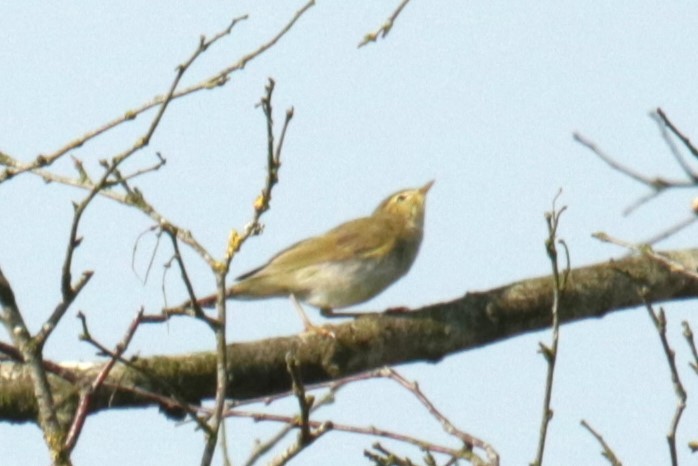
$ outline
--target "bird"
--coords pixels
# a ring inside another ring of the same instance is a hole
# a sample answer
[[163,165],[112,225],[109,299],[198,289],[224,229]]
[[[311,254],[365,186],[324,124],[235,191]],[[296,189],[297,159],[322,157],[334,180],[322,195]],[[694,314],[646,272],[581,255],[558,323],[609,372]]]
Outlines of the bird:
[[[307,330],[314,328],[304,313],[299,301],[320,309],[322,315],[328,317],[344,315],[333,311],[367,301],[379,294],[407,273],[415,261],[423,238],[426,196],[433,184],[433,180],[420,187],[401,190],[390,195],[381,202],[371,215],[346,222],[320,235],[308,238],[294,244],[275,255],[265,264],[239,276],[236,283],[226,289],[226,298],[243,299],[259,299],[275,297],[289,297],[301,315]],[[196,300],[200,307],[214,307],[216,300],[215,294]]]

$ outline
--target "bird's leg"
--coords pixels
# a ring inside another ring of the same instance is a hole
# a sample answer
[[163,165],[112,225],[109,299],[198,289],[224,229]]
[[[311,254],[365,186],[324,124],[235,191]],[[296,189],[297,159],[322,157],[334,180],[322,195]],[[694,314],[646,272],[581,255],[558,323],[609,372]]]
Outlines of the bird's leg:
[[292,292],[289,296],[295,308],[302,320],[304,324],[305,329],[308,330],[315,327],[310,321],[305,312],[302,306]]
[[293,293],[290,293],[289,297],[302,320],[306,331],[309,332],[317,333],[335,338],[335,334],[330,330],[314,325],[307,316],[302,306]]

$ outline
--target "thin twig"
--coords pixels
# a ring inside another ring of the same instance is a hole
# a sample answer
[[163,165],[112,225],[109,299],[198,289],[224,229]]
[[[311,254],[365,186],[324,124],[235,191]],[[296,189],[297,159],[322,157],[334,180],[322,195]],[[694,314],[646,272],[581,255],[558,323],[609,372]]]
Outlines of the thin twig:
[[[246,461],[245,460],[244,466],[251,466],[263,455],[268,452],[284,438],[295,427],[291,425],[285,425],[274,435],[264,442],[256,444],[255,447]],[[329,389],[322,397],[316,399],[316,400],[311,407],[311,413],[316,411],[322,407],[334,402],[337,393],[339,389],[347,384],[349,382],[341,381],[330,384]]]
[[[226,68],[190,87],[171,93],[164,97],[159,96],[97,129],[90,132],[66,145],[52,154],[39,156],[36,163],[23,164],[4,153],[0,154],[0,164],[10,167],[0,173],[0,182],[22,172],[29,171],[49,182],[55,182],[84,189],[91,190],[95,185],[83,176],[76,179],[56,174],[42,168],[69,151],[81,146],[88,141],[125,122],[134,119],[142,113],[156,106],[162,106],[152,123],[148,133],[137,140],[132,149],[137,150],[145,146],[150,139],[152,132],[159,122],[165,107],[170,101],[198,91],[224,85],[231,73],[242,69],[249,63],[277,43],[315,2],[311,0],[298,10],[284,27],[269,40],[241,58],[234,64]],[[191,247],[210,264],[214,260],[193,237],[189,231],[176,227],[147,203],[139,192],[134,195],[125,195],[109,190],[101,190],[100,195],[121,203],[136,207],[155,221],[159,225],[170,225],[177,233],[179,239]],[[206,49],[230,32],[239,21],[246,19],[246,15],[233,20],[225,30],[215,35],[209,40],[201,39],[197,49],[187,62],[177,68],[179,78],[187,66]],[[123,154],[114,157],[117,161]],[[123,178],[129,179],[133,174]]]
[[[264,230],[260,221],[261,217],[270,207],[272,196],[272,191],[279,179],[278,173],[281,166],[281,152],[287,129],[294,114],[293,106],[287,110],[280,138],[278,144],[275,143],[273,127],[273,114],[272,99],[275,83],[270,77],[265,88],[265,93],[258,104],[262,109],[265,116],[267,132],[267,173],[264,187],[254,202],[254,208],[252,220],[245,225],[241,234],[236,229],[230,232],[225,258],[222,262],[214,264],[214,270],[229,268],[232,259],[242,246],[250,237],[258,235]],[[187,309],[193,306],[193,293],[189,292],[189,300],[173,308],[166,308],[164,312],[171,315],[187,313]],[[215,293],[196,300],[196,307],[213,307],[219,299]]]
[[634,170],[621,164],[601,150],[598,146],[578,133],[574,133],[573,136],[574,140],[589,149],[612,168],[617,171],[657,191],[663,190],[670,186],[680,184],[680,182],[674,182],[665,180],[661,178],[649,178]]
[[[227,372],[226,315],[226,293],[225,282],[232,259],[246,240],[251,236],[259,234],[262,230],[260,222],[261,215],[269,209],[273,187],[278,181],[278,171],[280,167],[281,147],[286,129],[293,115],[293,109],[287,111],[281,140],[277,146],[274,141],[272,98],[275,82],[270,78],[265,88],[266,92],[261,101],[261,106],[265,114],[267,126],[267,177],[265,185],[259,198],[255,201],[253,219],[245,228],[242,235],[233,230],[230,235],[224,261],[211,264],[216,277],[217,291],[212,297],[215,302],[217,313],[217,325],[212,326],[216,336],[217,372],[217,385],[213,413],[210,423],[212,434],[208,436],[202,458],[201,465],[207,465],[211,463],[215,449],[219,427],[223,419],[224,408],[228,383]],[[202,301],[208,298],[196,301],[192,290],[189,290],[191,300],[189,305],[180,306],[185,308],[192,305],[201,312]],[[181,263],[181,271],[185,267]]]
[[[311,428],[315,429],[316,434],[322,426],[326,430],[330,430],[388,438],[410,444],[420,448],[428,448],[430,451],[458,458],[467,459],[472,461],[473,456],[472,452],[450,448],[430,443],[418,438],[395,432],[390,431],[372,426],[366,427],[361,427],[344,424],[340,424],[330,421],[311,421],[307,422]],[[297,428],[300,428],[300,420],[295,416],[287,416],[265,413],[252,412],[236,410],[231,410],[226,413],[227,416],[236,417],[249,418],[255,421],[266,421],[279,422],[291,425]],[[482,462],[478,464],[486,464]]]
[[589,431],[597,440],[601,445],[603,449],[602,454],[605,458],[607,458],[612,466],[622,466],[621,462],[615,454],[614,452],[601,435],[594,430],[585,420],[581,420],[581,425]]
[[9,282],[0,269],[0,320],[4,325],[13,342],[14,346],[18,349],[29,370],[38,411],[38,424],[42,431],[44,439],[51,456],[51,462],[55,464],[70,464],[69,455],[62,446],[67,432],[58,420],[53,394],[43,360],[42,347],[35,344],[33,339],[17,305],[13,290]]
[[[166,102],[194,92],[196,85],[169,96],[156,96],[148,102],[135,109],[127,111],[119,117],[99,127],[68,143],[54,152],[46,155],[42,154],[30,163],[21,163],[9,157],[0,159],[0,164],[10,167],[0,174],[0,182],[27,171],[33,171],[40,168],[49,166],[67,153],[82,146],[87,142],[123,123],[133,120],[142,113]],[[232,19],[234,20],[224,30],[214,35],[208,42],[202,37],[200,41],[200,47],[194,55],[198,56],[202,45],[204,50],[225,36],[230,34],[234,26],[241,21],[247,19],[247,15]],[[208,78],[199,83],[199,90],[207,88],[212,78]],[[155,118],[155,127],[159,122],[159,118]]]
[[665,229],[665,230],[641,242],[643,244],[654,245],[672,236],[690,226],[694,224],[698,220],[698,216],[695,214],[691,214],[690,216]]
[[698,149],[691,143],[690,139],[686,136],[670,121],[668,117],[665,113],[661,108],[657,108],[656,113],[662,120],[667,127],[680,139],[685,146],[691,153],[694,157],[698,159]]
[[[102,368],[90,385],[81,393],[80,400],[65,442],[65,449],[70,452],[73,450],[82,431],[94,393],[103,385],[112,369],[127,349],[139,325],[144,312],[143,308],[141,308],[129,326],[123,338],[116,346],[110,359]],[[79,314],[83,323],[83,328],[86,328],[86,320],[84,314],[80,313]]]
[[306,396],[305,388],[301,379],[299,363],[297,359],[290,352],[286,356],[287,371],[288,371],[292,381],[292,391],[299,404],[301,425],[299,439],[300,445],[307,446],[313,442],[314,437],[310,430],[308,423],[310,414],[314,401],[314,397],[310,396]]
[[221,451],[222,458],[223,462],[223,466],[231,466],[234,464],[230,458],[230,452],[228,447],[227,438],[227,430],[225,418],[221,421],[219,440]]
[[551,264],[553,280],[552,326],[552,342],[550,347],[539,342],[540,350],[547,362],[547,371],[543,409],[536,458],[532,464],[538,466],[543,465],[543,458],[549,424],[553,414],[551,407],[552,390],[556,363],[558,353],[560,320],[559,319],[559,306],[561,295],[564,290],[567,275],[561,278],[558,261],[558,253],[556,243],[562,245],[565,251],[567,260],[565,270],[569,271],[570,267],[568,250],[564,241],[558,240],[557,232],[561,215],[566,209],[566,205],[558,210],[555,204],[560,193],[558,193],[553,202],[552,210],[545,215],[548,228],[548,237],[545,242],[547,254]]
[[44,345],[46,341],[61,319],[71,304],[91,278],[93,275],[93,271],[84,271],[80,278],[74,285],[71,285],[71,290],[67,300],[66,298],[58,304],[51,315],[42,326],[36,337],[37,344]]
[[[279,455],[268,463],[269,466],[283,466],[300,453],[304,448],[304,447],[299,440],[288,447]],[[317,426],[314,430],[314,435],[316,439],[333,429],[333,424],[329,421],[325,422],[317,425]]]
[[423,393],[416,382],[410,382],[399,374],[394,369],[386,367],[379,372],[381,376],[390,378],[398,383],[412,393],[435,419],[440,423],[444,431],[450,435],[454,436],[462,441],[464,445],[464,449],[471,451],[473,447],[477,447],[486,452],[490,465],[499,465],[499,455],[490,444],[459,429],[442,413],[433,404]]
[[650,258],[659,263],[665,266],[672,272],[678,273],[693,280],[698,280],[698,272],[692,270],[686,267],[682,264],[669,258],[662,253],[654,251],[649,245],[637,244],[632,243],[612,237],[604,232],[596,232],[591,236],[603,242],[615,244],[638,253]]
[[698,374],[698,351],[697,351],[693,333],[691,327],[687,321],[683,321],[682,324],[683,330],[683,334],[690,348],[693,359],[689,364],[696,374]]
[[206,433],[206,440],[200,465],[207,466],[212,463],[216,447],[221,424],[224,418],[223,414],[225,408],[227,385],[228,387],[227,364],[226,311],[225,294],[225,282],[228,271],[228,266],[223,269],[215,270],[217,293],[217,300],[216,304],[217,316],[217,323],[212,327],[214,331],[216,344],[216,391],[212,415],[209,421],[209,429]]
[[[75,286],[71,285],[71,271],[74,254],[81,241],[78,237],[78,228],[83,214],[94,198],[105,189],[111,176],[118,171],[119,165],[148,144],[169,104],[181,78],[195,57],[186,64],[178,67],[178,71],[163,102],[145,134],[138,139],[134,145],[116,156],[109,162],[104,162],[105,171],[99,181],[92,185],[87,196],[78,204],[74,204],[74,214],[71,226],[66,253],[62,268],[61,288],[62,292],[62,301],[56,308],[36,337],[36,342],[41,348],[80,291],[92,276],[92,272],[85,272],[82,277]],[[119,181],[124,184],[126,183],[121,177]]]
[[[116,391],[116,390],[128,392],[143,398],[152,400],[163,407],[175,408],[188,414],[197,424],[199,428],[205,432],[208,430],[208,425],[198,417],[199,406],[193,406],[176,393],[174,387],[153,376],[137,364],[101,343],[90,334],[85,315],[79,312],[77,316],[81,321],[82,331],[80,339],[94,347],[100,355],[105,356],[140,374],[147,379],[152,387],[169,394],[168,396],[138,387],[121,385],[106,381],[102,382],[103,387]],[[140,324],[148,323],[148,317],[140,311],[135,319],[131,323],[128,329],[136,329]],[[77,379],[68,379],[74,383]]]
[[671,461],[672,466],[678,466],[678,458],[676,446],[676,434],[681,417],[686,405],[687,394],[680,379],[675,360],[675,353],[669,344],[666,333],[667,322],[664,310],[660,307],[659,311],[655,312],[651,303],[645,300],[645,305],[649,315],[657,330],[665,356],[670,369],[672,383],[678,402],[670,425],[670,429],[667,435],[667,440],[670,452]]
[[617,171],[652,189],[652,192],[647,195],[642,197],[624,210],[624,215],[628,215],[638,208],[656,197],[669,188],[690,188],[694,187],[693,181],[677,180],[670,180],[659,177],[650,178],[620,163],[608,155],[595,144],[578,133],[573,133],[574,140],[589,149],[612,168]]
[[300,410],[299,423],[299,433],[295,442],[290,445],[279,455],[269,463],[277,466],[285,464],[295,457],[322,435],[331,430],[331,424],[327,423],[322,424],[316,429],[311,431],[310,422],[309,418],[314,402],[314,397],[310,396],[306,396],[305,388],[302,382],[300,374],[300,370],[297,359],[290,352],[286,356],[287,369],[292,380],[292,392],[298,401]]
[[[485,465],[495,466],[499,464],[499,456],[492,446],[486,442],[462,431],[454,426],[433,404],[421,391],[416,383],[410,382],[391,368],[384,368],[349,377],[329,384],[333,400],[335,395],[332,391],[348,384],[375,378],[387,378],[397,383],[414,395],[426,408],[433,417],[437,419],[447,433],[459,439],[464,446],[459,450],[437,445],[430,442],[390,431],[369,427],[361,427],[332,423],[328,421],[322,422],[307,420],[307,426],[312,429],[311,434],[316,436],[318,427],[325,426],[329,429],[362,434],[379,436],[408,443],[417,446],[426,452],[434,452],[446,455],[456,459],[465,459],[476,465]],[[298,416],[292,417],[270,414],[241,411],[236,408],[227,412],[226,416],[241,417],[247,417],[257,420],[264,420],[287,423],[286,429],[302,427],[303,422]],[[473,452],[473,446],[480,448],[486,452],[488,460],[483,460]],[[282,397],[277,396],[267,399],[257,399],[257,403],[262,402],[266,404]],[[250,457],[245,464],[250,466],[262,453]],[[293,448],[287,449],[286,454],[298,448],[298,441]]]
[[374,32],[367,33],[362,40],[358,45],[358,49],[370,43],[376,42],[378,38],[384,38],[388,35],[392,28],[397,18],[410,0],[403,0],[392,14],[380,28]]
[[[698,182],[698,176],[683,158],[678,148],[674,143],[667,129],[671,123],[666,117],[663,112],[660,115],[661,109],[656,112],[651,112],[650,116],[657,124],[661,135],[671,154],[689,179],[694,183]],[[691,143],[687,139],[684,141],[690,149],[696,150],[689,144]],[[672,132],[677,135],[677,131],[673,127]],[[683,136],[679,133],[678,133],[680,138]]]
[[[0,164],[9,167],[0,173],[0,183],[20,173],[30,171],[36,174],[40,173],[39,169],[47,166],[70,151],[82,146],[87,142],[114,128],[128,121],[133,120],[141,114],[164,103],[169,98],[161,96],[157,96],[136,108],[127,111],[122,115],[94,130],[70,142],[54,152],[46,155],[40,155],[32,162],[24,164],[4,153],[0,153]],[[305,13],[315,4],[315,0],[310,0],[304,6],[297,10],[285,26],[270,39],[251,52],[241,57],[238,61],[193,85],[178,91],[171,96],[169,100],[175,100],[200,91],[225,85],[232,73],[244,69],[247,64],[261,55],[283,38],[300,18]],[[208,41],[204,38],[199,42],[204,44],[203,48],[207,49],[220,39],[230,34],[233,28],[238,22],[247,19],[247,15],[233,19],[226,29],[216,34]]]
[[[139,234],[134,243],[131,256],[131,269],[134,273],[141,281],[144,284],[146,284],[155,261],[159,247],[162,235],[162,231],[159,227],[151,226]],[[148,234],[155,232],[156,241],[149,258],[144,277],[141,278],[136,267],[136,258],[138,250],[138,247],[142,239]]]
[[[163,230],[170,238],[172,243],[174,254],[174,258],[179,268],[181,277],[193,305],[189,308],[195,317],[204,320],[212,329],[215,322],[206,315],[196,301],[195,293],[181,254],[176,234],[169,228],[164,228]],[[173,314],[164,313],[168,316]]]

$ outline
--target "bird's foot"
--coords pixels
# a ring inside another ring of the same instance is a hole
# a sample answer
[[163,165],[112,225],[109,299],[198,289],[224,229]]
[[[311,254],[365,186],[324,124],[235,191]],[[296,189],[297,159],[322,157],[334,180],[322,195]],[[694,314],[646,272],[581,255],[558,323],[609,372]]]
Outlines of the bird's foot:
[[366,315],[366,313],[356,312],[336,312],[330,308],[320,308],[320,312],[323,317],[330,318],[357,318]]
[[313,324],[307,316],[302,306],[298,301],[295,295],[291,294],[290,298],[294,306],[297,311],[303,322],[306,333],[311,333],[320,335],[332,338],[336,338],[335,333],[331,330],[322,326],[317,326]]
[[331,338],[332,339],[336,339],[336,335],[333,330],[332,330],[326,326],[317,326],[311,323],[309,323],[304,325],[305,329],[304,334],[308,335],[309,334],[319,335],[323,337]]

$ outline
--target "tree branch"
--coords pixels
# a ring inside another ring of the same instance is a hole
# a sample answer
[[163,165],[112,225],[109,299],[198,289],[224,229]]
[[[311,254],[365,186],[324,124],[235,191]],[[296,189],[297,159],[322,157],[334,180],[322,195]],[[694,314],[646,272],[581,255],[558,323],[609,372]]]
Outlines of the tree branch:
[[[373,313],[341,325],[331,326],[336,338],[331,339],[318,335],[280,337],[254,342],[228,345],[228,396],[237,399],[253,399],[291,390],[285,355],[290,351],[298,358],[301,376],[308,387],[380,367],[419,361],[436,362],[448,355],[490,344],[550,326],[554,283],[550,276],[525,280],[487,291],[470,293],[458,299],[403,313]],[[657,303],[698,297],[698,281],[650,257],[640,256],[574,269],[568,275],[564,293],[560,298],[560,323],[564,324],[642,305],[644,300],[637,294],[638,285],[649,291],[644,299]],[[140,370],[118,366],[110,373],[111,388],[94,393],[92,411],[121,407],[151,406],[162,401],[153,401],[163,391],[158,387],[173,386],[184,400],[195,403],[215,395],[216,354],[211,351],[177,356],[160,356],[138,359],[132,364]],[[31,390],[30,376],[15,362],[5,362],[0,365],[0,420],[27,421],[36,419],[36,402],[21,394],[22,404],[15,404],[14,397],[23,390]],[[690,270],[698,270],[698,249],[661,253],[666,257]],[[94,378],[104,363],[81,363],[74,371]],[[65,392],[59,395],[69,398],[78,395]],[[13,384],[1,383],[9,377],[13,378]],[[140,391],[127,388],[136,386]]]

